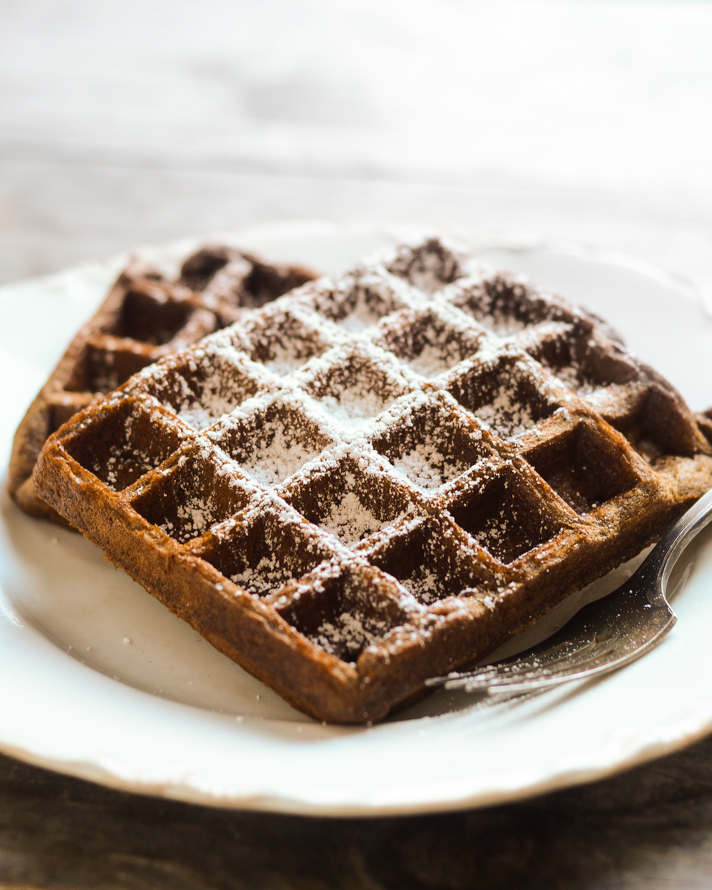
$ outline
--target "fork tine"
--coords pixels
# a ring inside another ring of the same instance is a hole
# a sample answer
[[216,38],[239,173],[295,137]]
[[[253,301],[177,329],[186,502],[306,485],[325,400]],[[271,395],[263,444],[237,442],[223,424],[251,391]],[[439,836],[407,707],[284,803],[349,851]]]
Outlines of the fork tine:
[[530,688],[545,681],[548,686],[560,681],[571,672],[589,668],[610,657],[611,648],[615,648],[615,642],[611,640],[605,641],[610,644],[602,648],[593,640],[586,645],[579,647],[574,653],[567,649],[564,654],[545,662],[535,659],[508,664],[492,665],[470,672],[456,673],[440,678],[428,685],[442,686],[446,689],[462,689],[472,691],[497,687],[511,687],[525,685]]
[[485,685],[489,682],[503,676],[525,675],[564,662],[568,663],[580,655],[589,651],[595,643],[594,638],[581,643],[569,640],[555,644],[538,654],[527,653],[513,661],[490,664],[475,668],[469,671],[457,672],[427,680],[426,685],[434,687],[443,686],[449,689],[460,688],[472,679],[479,685]]
[[588,605],[565,627],[547,642],[515,659],[463,672],[456,672],[428,681],[428,685],[468,691],[518,692],[555,686],[561,683],[614,670],[638,657],[654,645],[672,626],[676,620],[674,614],[662,596],[652,602],[638,581],[632,579],[611,597]]
[[537,670],[536,672],[518,671],[483,678],[477,677],[450,680],[444,684],[446,689],[460,688],[469,692],[484,690],[496,695],[499,691],[515,692],[555,686],[582,677],[590,677],[615,669],[630,660],[630,652],[622,651],[614,641],[606,641],[612,645],[607,645],[601,650],[592,649],[578,657],[565,663],[565,667],[547,672]]
[[534,670],[546,670],[561,662],[570,663],[572,659],[576,659],[581,655],[590,651],[596,644],[596,637],[592,634],[589,639],[582,640],[577,638],[557,643],[549,648],[526,655],[513,661],[507,661],[486,666],[472,671],[472,673],[482,677],[486,674],[497,675],[520,673],[529,673]]
[[550,641],[515,659],[427,680],[426,686],[510,694],[539,690],[573,680],[596,676],[618,669],[643,655],[656,645],[675,624],[676,617],[666,600],[665,593],[672,568],[682,552],[699,531],[712,521],[712,491],[709,491],[672,526],[628,582],[607,597],[583,608],[569,624],[552,637]]
[[[595,638],[573,651],[565,648],[562,654],[557,655],[553,652],[544,653],[542,657],[514,663],[487,666],[483,669],[442,678],[443,682],[439,684],[448,689],[464,688],[468,691],[474,691],[480,688],[515,685],[525,683],[529,686],[545,680],[549,686],[558,678],[563,678],[570,673],[580,671],[584,666],[588,669],[604,662],[618,649],[617,636],[599,640]],[[549,660],[546,655],[553,655]]]

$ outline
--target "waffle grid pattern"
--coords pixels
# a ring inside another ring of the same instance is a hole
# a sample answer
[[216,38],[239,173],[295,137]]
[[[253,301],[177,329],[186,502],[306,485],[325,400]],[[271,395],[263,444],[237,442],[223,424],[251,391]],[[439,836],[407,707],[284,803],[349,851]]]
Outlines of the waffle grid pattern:
[[638,552],[686,505],[712,484],[711,448],[679,396],[665,381],[635,360],[597,319],[511,276],[489,274],[456,248],[430,239],[402,246],[338,279],[314,281],[201,342],[148,368],[51,439],[36,476],[41,493],[124,568],[217,646],[306,712],[324,721],[363,722],[379,718],[420,691],[426,678],[485,655],[558,601]]
[[174,280],[155,268],[136,259],[123,271],[95,316],[77,333],[57,366],[30,407],[16,434],[10,465],[10,492],[25,512],[57,521],[61,518],[36,496],[30,477],[44,441],[74,414],[125,382],[135,373],[166,355],[183,348],[234,322],[246,312],[275,299],[315,276],[308,270],[294,266],[276,266],[233,247],[215,245],[204,247],[187,257]]

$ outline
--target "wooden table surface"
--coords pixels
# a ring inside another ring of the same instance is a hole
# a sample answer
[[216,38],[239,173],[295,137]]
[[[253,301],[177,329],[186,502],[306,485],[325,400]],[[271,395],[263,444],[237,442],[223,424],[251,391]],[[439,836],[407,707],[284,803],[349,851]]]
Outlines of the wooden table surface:
[[[0,284],[142,244],[269,221],[311,218],[408,222],[595,245],[654,261],[712,295],[712,4],[698,2],[551,0],[464,3],[459,0],[261,2],[217,0],[191,5],[155,0],[93,5],[86,0],[0,0]],[[712,743],[709,739],[612,779],[505,806],[449,815],[355,820],[318,819],[223,811],[120,793],[0,757],[0,886],[38,888],[492,888],[687,888],[712,886]]]

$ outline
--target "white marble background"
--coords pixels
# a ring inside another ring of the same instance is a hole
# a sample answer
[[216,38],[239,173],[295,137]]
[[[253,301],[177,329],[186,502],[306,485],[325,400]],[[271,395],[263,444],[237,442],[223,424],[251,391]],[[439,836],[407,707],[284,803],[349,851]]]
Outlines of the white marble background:
[[503,0],[208,0],[182,3],[166,0],[0,0],[0,282],[46,272],[83,258],[100,256],[147,242],[267,221],[314,216],[461,225],[540,238],[583,242],[635,254],[695,280],[712,292],[712,3],[693,0]]

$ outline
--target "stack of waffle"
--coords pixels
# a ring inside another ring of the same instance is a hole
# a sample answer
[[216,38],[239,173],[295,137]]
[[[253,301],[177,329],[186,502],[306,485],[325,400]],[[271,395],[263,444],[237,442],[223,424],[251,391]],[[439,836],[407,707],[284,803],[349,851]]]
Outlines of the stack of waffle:
[[147,367],[110,395],[88,407],[49,438],[33,479],[40,496],[147,589],[218,648],[303,711],[323,721],[371,722],[422,693],[426,679],[480,659],[564,598],[639,552],[712,483],[712,447],[674,388],[628,353],[618,338],[598,319],[512,276],[490,274],[457,249],[429,239],[400,247],[333,280],[324,277],[245,315],[234,324]]

